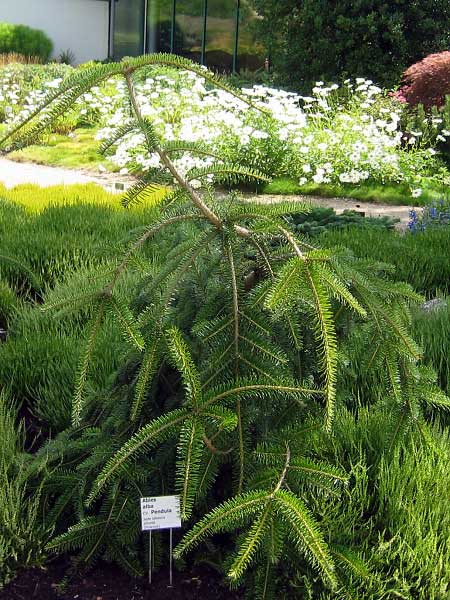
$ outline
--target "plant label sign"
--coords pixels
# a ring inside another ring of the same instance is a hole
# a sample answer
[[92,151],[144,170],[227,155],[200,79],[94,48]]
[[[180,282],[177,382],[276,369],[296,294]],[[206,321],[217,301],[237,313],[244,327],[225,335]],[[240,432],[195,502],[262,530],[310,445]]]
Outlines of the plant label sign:
[[141,498],[141,513],[142,531],[148,531],[166,529],[181,528],[180,505],[180,500],[179,496],[161,496],[159,497],[149,497]]

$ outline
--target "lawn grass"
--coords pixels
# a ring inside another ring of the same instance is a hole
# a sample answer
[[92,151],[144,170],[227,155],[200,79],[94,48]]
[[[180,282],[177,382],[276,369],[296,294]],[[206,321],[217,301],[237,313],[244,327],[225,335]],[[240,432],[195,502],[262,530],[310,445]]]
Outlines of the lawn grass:
[[61,185],[55,186],[43,187],[33,184],[22,184],[11,189],[5,187],[4,185],[0,184],[0,199],[25,208],[28,213],[40,213],[50,206],[62,206],[78,204],[87,204],[105,206],[118,209],[122,208],[120,194],[116,194],[108,192],[100,186],[91,182],[90,184]]
[[98,153],[99,141],[95,139],[96,129],[92,128],[77,128],[71,137],[65,135],[53,134],[48,135],[44,143],[39,145],[32,145],[21,150],[13,152],[7,157],[18,162],[32,162],[38,164],[65,168],[98,170],[99,165],[103,165],[107,170],[113,172],[118,170],[118,167],[111,162],[107,160]]
[[422,194],[419,198],[413,198],[409,187],[405,184],[387,184],[383,185],[370,182],[357,186],[346,184],[323,184],[319,185],[309,184],[301,186],[296,180],[289,178],[277,178],[262,189],[262,193],[278,195],[311,195],[334,198],[338,197],[352,198],[360,201],[396,205],[424,206],[443,198],[447,192],[444,187],[440,188],[435,185],[429,184],[423,187]]

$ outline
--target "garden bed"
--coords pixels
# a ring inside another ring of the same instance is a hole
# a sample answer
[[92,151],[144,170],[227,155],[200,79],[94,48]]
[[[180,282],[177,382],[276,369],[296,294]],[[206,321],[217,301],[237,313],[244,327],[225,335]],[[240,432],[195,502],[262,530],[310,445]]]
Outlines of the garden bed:
[[28,600],[35,598],[42,600],[160,600],[171,598],[171,600],[237,600],[243,596],[230,591],[224,586],[218,573],[210,568],[198,566],[188,572],[173,571],[173,587],[168,587],[169,577],[168,567],[153,574],[153,580],[151,586],[144,580],[133,579],[115,566],[103,564],[86,574],[77,576],[63,589],[61,583],[66,574],[68,564],[62,561],[57,561],[44,568],[33,568],[21,572],[16,579],[0,591],[0,600]]

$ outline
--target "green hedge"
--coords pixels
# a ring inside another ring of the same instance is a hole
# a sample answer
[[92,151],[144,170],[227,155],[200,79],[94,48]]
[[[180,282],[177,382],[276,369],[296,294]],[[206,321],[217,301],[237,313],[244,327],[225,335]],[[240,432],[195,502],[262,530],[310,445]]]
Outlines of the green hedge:
[[48,60],[53,49],[53,44],[46,34],[40,30],[33,29],[23,25],[16,25],[8,23],[0,23],[0,54],[7,53],[18,53],[27,56],[40,57],[44,62]]
[[278,74],[294,87],[306,90],[314,82],[320,79],[334,81],[347,77],[369,77],[378,83],[389,87],[398,83],[403,69],[430,53],[445,50],[449,48],[450,16],[447,0],[391,0],[300,0],[252,0],[252,4],[263,18],[258,21],[258,35],[265,45]]

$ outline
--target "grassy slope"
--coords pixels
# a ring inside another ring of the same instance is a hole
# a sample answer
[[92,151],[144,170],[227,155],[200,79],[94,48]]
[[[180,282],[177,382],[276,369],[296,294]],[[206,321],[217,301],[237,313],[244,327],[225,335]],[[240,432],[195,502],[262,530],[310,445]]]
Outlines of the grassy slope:
[[100,164],[106,167],[108,171],[114,171],[118,168],[109,161],[104,159],[98,152],[99,142],[95,138],[96,130],[91,128],[78,128],[73,133],[73,137],[55,134],[50,134],[44,144],[38,145],[32,145],[22,150],[13,152],[9,156],[10,159],[20,162],[30,162],[58,167],[71,168],[93,169],[97,170]]

